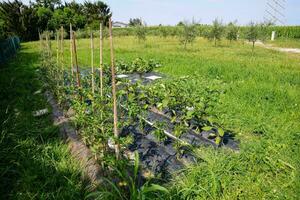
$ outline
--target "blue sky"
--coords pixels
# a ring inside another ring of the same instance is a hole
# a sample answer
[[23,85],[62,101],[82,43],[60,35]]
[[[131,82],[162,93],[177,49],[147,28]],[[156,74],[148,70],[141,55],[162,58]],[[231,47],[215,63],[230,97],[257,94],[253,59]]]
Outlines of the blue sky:
[[[113,13],[113,20],[125,22],[128,22],[130,18],[134,18],[136,17],[141,18],[149,25],[167,24],[172,25],[176,24],[182,20],[192,20],[193,18],[201,23],[209,23],[216,18],[222,19],[226,23],[230,21],[237,20],[239,24],[248,24],[251,20],[259,22],[264,20],[267,0],[102,0],[110,6]],[[286,16],[286,24],[291,25],[300,25],[300,0],[286,0],[286,8],[284,12]],[[84,2],[84,0],[79,0],[75,2]]]

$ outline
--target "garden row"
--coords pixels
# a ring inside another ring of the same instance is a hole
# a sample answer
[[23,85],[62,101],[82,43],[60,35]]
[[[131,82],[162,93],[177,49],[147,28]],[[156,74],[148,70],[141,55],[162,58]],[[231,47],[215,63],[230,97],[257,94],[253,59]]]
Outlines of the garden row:
[[[219,100],[219,96],[226,90],[226,85],[219,81],[211,81],[208,85],[199,76],[151,81],[154,74],[150,72],[161,65],[154,60],[146,60],[138,58],[129,63],[122,61],[114,62],[112,47],[111,50],[112,62],[110,67],[102,63],[102,55],[100,56],[101,64],[97,70],[92,61],[92,66],[88,69],[78,66],[77,60],[75,32],[72,34],[71,47],[72,54],[70,67],[64,66],[63,29],[57,33],[57,40],[56,63],[53,57],[49,37],[46,32],[45,40],[41,40],[41,47],[46,46],[43,56],[43,76],[48,87],[55,95],[61,106],[72,119],[78,133],[87,146],[91,149],[95,156],[101,163],[104,168],[119,165],[114,160],[126,155],[131,159],[135,151],[139,152],[139,156],[144,166],[152,173],[156,175],[174,171],[195,160],[192,154],[194,148],[201,146],[211,146],[216,148],[223,146],[238,150],[238,145],[233,139],[233,134],[228,131],[214,120],[217,116],[212,115],[211,111]],[[91,49],[93,52],[93,37],[91,37]],[[115,150],[116,158],[112,155],[111,150]],[[118,75],[115,77],[115,70]],[[110,38],[112,43],[112,34]]]

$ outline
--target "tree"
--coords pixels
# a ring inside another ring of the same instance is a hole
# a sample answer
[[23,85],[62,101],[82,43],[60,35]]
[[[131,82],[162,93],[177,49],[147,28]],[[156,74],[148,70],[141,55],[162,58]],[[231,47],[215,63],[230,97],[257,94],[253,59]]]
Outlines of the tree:
[[38,26],[41,32],[47,30],[48,30],[49,26],[49,22],[51,19],[53,15],[53,11],[49,8],[45,7],[38,7],[37,10],[38,22]]
[[179,34],[180,34],[180,41],[184,46],[185,50],[188,43],[193,44],[194,40],[195,41],[197,34],[196,25],[194,21],[191,23],[190,23],[187,21],[185,21],[182,26],[182,29]]
[[53,12],[55,8],[56,7],[58,6],[61,5],[61,1],[59,0],[36,0],[36,2],[35,6],[38,7],[42,7],[51,9]]
[[144,25],[137,25],[135,29],[137,30],[135,30],[136,32],[136,37],[138,38],[139,42],[147,40],[146,39],[146,31],[147,33],[146,26]]
[[253,22],[250,22],[250,23],[245,33],[245,38],[250,42],[252,42],[252,52],[253,52],[255,45],[256,41],[258,40],[259,34],[259,25]]
[[83,13],[87,20],[87,23],[90,24],[94,21],[99,19],[102,20],[104,25],[107,26],[108,26],[108,19],[110,18],[111,14],[110,9],[108,6],[108,5],[101,1],[99,1],[92,3],[88,1],[85,1],[83,7]]
[[230,42],[235,41],[238,39],[238,34],[239,28],[236,26],[236,22],[230,22],[227,26],[226,36],[226,40],[227,38]]
[[141,19],[139,18],[135,18],[131,19],[131,17],[129,21],[129,26],[133,27],[136,26],[142,26],[143,24]]
[[259,24],[259,39],[264,42],[269,38],[269,27],[273,25],[273,23],[269,21],[265,21],[265,22]]
[[217,41],[221,40],[222,34],[223,36],[224,28],[224,27],[221,21],[217,19],[216,18],[213,22],[213,24],[210,31],[206,34],[206,38],[207,37],[209,38],[207,39],[214,40],[214,44],[215,46],[217,45]]

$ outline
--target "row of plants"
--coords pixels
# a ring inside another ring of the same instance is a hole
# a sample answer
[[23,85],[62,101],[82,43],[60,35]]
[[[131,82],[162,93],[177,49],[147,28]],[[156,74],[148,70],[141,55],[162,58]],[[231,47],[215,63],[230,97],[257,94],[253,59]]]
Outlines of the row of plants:
[[[135,124],[140,126],[144,126],[147,113],[155,111],[169,120],[163,121],[157,121],[152,125],[156,128],[155,135],[158,141],[163,141],[169,138],[163,132],[171,123],[173,128],[172,133],[178,138],[189,129],[200,135],[204,131],[209,132],[209,138],[218,146],[222,145],[225,132],[221,125],[216,122],[218,117],[214,115],[214,106],[219,103],[220,97],[225,91],[226,85],[218,80],[212,80],[208,85],[199,75],[189,77],[173,78],[145,85],[140,81],[134,82],[124,79],[117,79],[118,130],[121,132],[123,128]],[[81,88],[76,85],[75,75],[73,76],[64,69],[63,63],[55,62],[51,52],[51,48],[49,44],[43,44],[47,47],[42,52],[42,66],[43,64],[42,76],[45,79],[46,87],[54,93],[59,103],[66,113],[72,120],[73,125],[84,142],[91,150],[96,158],[99,162],[106,173],[103,176],[113,181],[117,176],[118,181],[117,185],[113,184],[119,190],[128,193],[128,187],[132,187],[133,183],[139,185],[134,178],[129,181],[124,178],[128,168],[132,170],[132,163],[125,159],[117,160],[111,148],[116,143],[120,145],[121,152],[124,151],[133,140],[133,136],[129,134],[124,137],[115,137],[113,129],[114,115],[113,117],[113,105],[111,96],[111,82],[110,67],[104,64],[103,90],[102,95],[98,86],[100,82],[98,74],[94,74],[96,86],[95,91],[91,89],[92,82],[91,80],[92,74],[91,70],[80,69]],[[129,63],[122,61],[116,62],[116,70],[118,74],[138,73],[141,81],[143,79],[142,75],[155,69],[161,65],[153,59],[147,60],[142,58],[138,58]],[[158,187],[153,192],[165,192],[163,188],[154,184],[150,178],[143,187]],[[186,144],[175,142],[173,147],[180,151],[181,147]],[[133,193],[137,193],[142,192],[139,187],[135,185],[135,191],[130,191],[129,197]]]

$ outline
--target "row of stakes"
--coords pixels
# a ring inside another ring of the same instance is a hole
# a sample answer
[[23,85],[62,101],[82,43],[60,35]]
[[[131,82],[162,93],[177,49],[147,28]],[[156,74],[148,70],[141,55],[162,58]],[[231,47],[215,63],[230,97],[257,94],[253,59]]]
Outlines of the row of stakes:
[[[112,21],[109,17],[109,34],[110,46],[111,66],[112,88],[113,110],[113,125],[114,137],[118,139],[119,137],[119,133],[117,127],[118,122],[117,111],[116,89],[115,70],[115,65],[113,44],[112,25]],[[74,77],[74,65],[76,69],[76,84],[78,89],[81,89],[80,73],[78,64],[76,42],[76,36],[75,31],[72,30],[72,24],[70,24],[70,52],[71,72],[72,82]],[[59,62],[61,62],[61,67],[63,72],[64,64],[63,66],[64,60],[64,30],[62,26],[60,29],[61,30],[56,32],[56,40],[57,44],[56,51],[56,58],[57,66],[59,66]],[[100,69],[99,67],[100,75],[100,95],[103,96],[103,24],[101,21],[100,24]],[[95,94],[95,80],[94,73],[95,75],[94,58],[94,50],[93,33],[91,31],[91,56],[92,78],[92,93]],[[52,57],[50,39],[47,32],[45,37],[46,41],[46,47],[48,50],[48,55]],[[120,145],[116,140],[115,145],[115,150],[116,158],[120,160]],[[40,41],[44,40],[43,39],[40,33]],[[42,43],[40,43],[41,47],[42,50]]]

